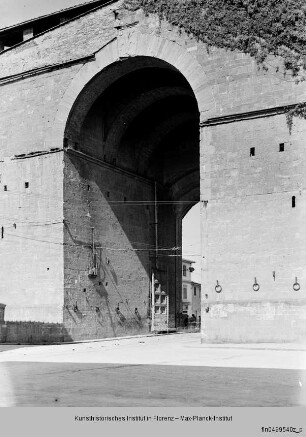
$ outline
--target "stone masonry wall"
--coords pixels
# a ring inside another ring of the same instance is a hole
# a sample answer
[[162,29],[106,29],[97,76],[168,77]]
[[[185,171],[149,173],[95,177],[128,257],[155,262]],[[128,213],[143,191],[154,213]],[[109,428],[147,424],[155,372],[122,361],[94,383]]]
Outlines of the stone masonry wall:
[[[202,199],[208,200],[207,206],[202,203],[202,224],[205,237],[204,257],[204,291],[202,295],[208,294],[208,299],[203,299],[202,331],[204,341],[277,341],[282,340],[299,341],[305,337],[306,302],[305,295],[306,230],[305,225],[306,211],[305,188],[305,146],[304,142],[306,123],[301,121],[297,122],[291,136],[284,115],[203,128],[204,144],[202,151],[202,172],[201,191]],[[300,290],[295,291],[292,285],[299,282]],[[217,280],[222,289],[220,293],[216,293]],[[250,156],[251,147],[255,147],[255,156]],[[252,288],[257,283],[261,288],[257,291]],[[291,202],[295,196],[295,208]],[[285,148],[280,152],[280,143]]]
[[60,323],[62,319],[63,295],[63,215],[62,211],[63,197],[63,159],[62,152],[13,160],[7,159],[0,163],[0,251],[1,255],[0,272],[0,301],[6,305],[5,321],[30,321]]
[[[142,291],[148,284],[146,261],[134,253],[116,256],[115,266],[127,273],[123,280],[137,281],[133,304],[129,310],[123,285],[113,287],[108,310],[105,289],[96,289],[85,274],[88,261],[88,246],[65,254],[65,313],[63,317],[64,291],[63,224],[45,224],[63,219],[63,190],[65,194],[65,217],[77,226],[72,235],[88,243],[90,226],[84,224],[88,197],[93,194],[103,200],[104,190],[112,192],[116,188],[116,195],[124,196],[126,181],[124,177],[112,180],[94,172],[94,184],[102,190],[85,193],[88,185],[92,186],[92,169],[75,169],[79,164],[67,161],[64,176],[62,152],[17,160],[8,157],[47,149],[46,145],[52,136],[54,123],[61,115],[59,108],[72,92],[69,85],[86,77],[85,61],[65,68],[16,79],[8,76],[86,56],[98,51],[104,61],[109,55],[101,49],[106,45],[127,57],[153,53],[175,66],[192,82],[202,121],[208,118],[306,101],[306,83],[297,84],[280,73],[259,71],[254,61],[243,54],[216,49],[207,50],[206,46],[175,30],[165,22],[161,26],[155,16],[145,17],[141,10],[130,12],[123,10],[119,2],[90,13],[0,54],[0,175],[0,213],[5,235],[0,240],[1,260],[0,269],[0,301],[6,305],[6,319],[42,321],[65,324],[71,334],[80,325],[84,336],[98,336],[104,329],[97,308],[101,309],[101,298],[105,303],[104,317],[111,315],[119,328],[105,333],[123,332],[122,324],[128,317],[113,314],[115,304],[127,312],[138,333],[141,322],[144,326],[145,306]],[[295,302],[302,302],[305,256],[304,148],[305,122],[298,122],[290,137],[284,115],[244,121],[203,128],[201,134],[201,200],[209,202],[202,206],[203,246],[203,267],[202,296],[209,295],[208,301],[203,301],[203,338],[207,341],[224,340],[257,341],[256,328],[260,329],[260,339],[277,340],[284,338],[280,333],[275,314],[282,314],[289,340],[298,339],[305,334],[301,327],[305,308]],[[119,231],[123,226],[142,243],[150,238],[144,224],[146,211],[115,218],[114,211],[100,209],[93,222],[99,240],[114,244],[128,243]],[[147,185],[136,182],[129,187],[132,194],[152,194]],[[297,294],[291,289],[296,276],[302,286]],[[222,293],[216,297],[214,289],[217,279],[222,286]],[[255,296],[252,286],[255,276],[261,288]],[[78,289],[70,301],[69,294],[78,280]],[[112,214],[113,228],[110,221],[103,220],[105,214]],[[54,148],[62,148],[64,138],[60,138]],[[103,262],[112,261],[110,255],[103,253]],[[279,143],[285,143],[285,152],[278,152]],[[296,208],[291,208],[292,196],[296,196]],[[65,242],[72,238],[65,227]],[[255,147],[255,157],[249,157],[251,147]],[[136,301],[141,320],[135,316]],[[237,334],[238,324],[246,335]],[[118,289],[123,299],[116,302]],[[190,63],[190,59],[197,63],[197,70]],[[70,98],[75,103],[78,96],[73,94]],[[86,328],[85,317],[92,320]],[[252,311],[244,310],[253,302]],[[74,310],[76,302],[81,314]],[[78,268],[82,279],[78,279]]]
[[[149,306],[151,254],[147,249],[154,246],[154,208],[150,205],[130,205],[126,203],[134,199],[154,199],[154,187],[140,178],[136,179],[124,173],[94,163],[76,156],[67,155],[65,162],[64,210],[65,218],[65,301],[64,322],[67,330],[73,338],[113,337],[119,335],[148,332],[149,328],[148,310]],[[93,226],[98,272],[95,278],[89,277],[89,271],[93,264],[92,255],[92,228]]]
[[[306,87],[303,83],[297,85],[289,78],[284,78],[281,72],[277,73],[272,69],[267,73],[259,70],[254,60],[244,54],[212,48],[208,52],[205,44],[199,43],[183,33],[179,33],[165,22],[161,25],[155,16],[145,17],[143,11],[139,10],[133,12],[122,9],[122,2],[118,2],[94,11],[45,33],[12,49],[2,52],[0,56],[1,77],[7,76],[51,65],[60,64],[95,53],[116,38],[119,46],[125,45],[127,49],[127,55],[135,56],[137,49],[143,50],[142,45],[146,45],[145,39],[140,41],[133,37],[137,35],[157,35],[164,40],[164,46],[170,41],[187,51],[185,52],[197,61],[201,70],[194,72],[199,78],[205,76],[205,88],[210,88],[210,115],[233,113],[292,103],[305,100]],[[195,90],[199,101],[203,90],[203,85]],[[202,118],[206,119],[207,114],[202,114]],[[160,47],[160,53],[163,54],[163,47]],[[119,14],[114,14],[115,9]],[[79,68],[75,66],[69,68]]]
[[[0,117],[1,121],[0,130],[0,159],[5,157],[47,150],[46,143],[59,104],[69,84],[74,76],[80,70],[80,65],[24,79],[1,86],[1,78],[0,81]],[[61,148],[63,144],[58,144],[57,147]]]
[[67,333],[63,325],[64,324],[37,322],[27,321],[29,322],[7,322],[4,326],[0,327],[0,341],[8,343],[31,344],[58,343],[72,341],[71,337]]

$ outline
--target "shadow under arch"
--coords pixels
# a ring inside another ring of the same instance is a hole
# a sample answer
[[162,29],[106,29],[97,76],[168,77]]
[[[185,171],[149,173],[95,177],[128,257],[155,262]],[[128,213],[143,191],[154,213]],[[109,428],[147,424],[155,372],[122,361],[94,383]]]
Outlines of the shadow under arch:
[[[168,297],[169,315],[166,328],[175,329],[178,305],[181,292],[181,222],[186,210],[199,201],[200,193],[199,160],[199,124],[200,114],[196,98],[188,81],[174,66],[162,60],[147,56],[136,56],[115,62],[104,69],[85,86],[71,109],[65,132],[64,209],[65,222],[69,228],[65,234],[65,290],[79,305],[81,312],[83,297],[81,291],[85,289],[93,308],[99,308],[99,326],[95,323],[96,317],[83,318],[79,326],[74,326],[74,337],[123,335],[149,331],[151,324],[152,312],[151,279],[153,271]],[[94,282],[87,278],[96,248],[102,250]],[[112,281],[106,267],[109,260],[118,281]],[[103,293],[98,292],[97,284],[103,288]],[[73,243],[81,240],[80,246]]]

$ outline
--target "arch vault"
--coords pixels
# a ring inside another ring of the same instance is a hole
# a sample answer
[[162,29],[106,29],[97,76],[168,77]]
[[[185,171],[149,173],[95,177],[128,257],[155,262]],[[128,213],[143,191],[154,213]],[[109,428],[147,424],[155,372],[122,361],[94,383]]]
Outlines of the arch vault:
[[[165,331],[176,328],[178,315],[181,309],[181,222],[184,211],[200,199],[199,148],[199,110],[196,98],[189,83],[181,72],[171,64],[159,58],[135,55],[112,62],[89,80],[77,97],[68,116],[63,139],[66,151],[64,177],[64,190],[65,244],[64,253],[65,277],[70,279],[65,284],[66,311],[64,316],[69,324],[76,316],[71,310],[71,295],[78,303],[78,309],[86,314],[86,335],[114,336],[129,332]],[[162,295],[154,300],[153,296],[157,282]],[[83,235],[83,240],[76,241],[72,235]],[[91,237],[93,241],[91,247],[84,248]],[[94,318],[89,309],[94,310]]]

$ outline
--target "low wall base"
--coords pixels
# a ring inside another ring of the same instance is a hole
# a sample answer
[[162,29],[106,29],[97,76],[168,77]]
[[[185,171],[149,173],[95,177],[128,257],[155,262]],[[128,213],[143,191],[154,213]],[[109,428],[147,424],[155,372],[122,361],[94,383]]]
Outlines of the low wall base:
[[65,342],[72,340],[62,324],[58,324],[37,322],[21,322],[7,321],[4,325],[0,326],[0,342],[3,343],[37,344],[45,344]]
[[301,343],[306,344],[306,306],[305,302],[247,302],[243,303],[239,302],[232,303],[212,303],[203,308],[202,315],[201,338],[202,343]]

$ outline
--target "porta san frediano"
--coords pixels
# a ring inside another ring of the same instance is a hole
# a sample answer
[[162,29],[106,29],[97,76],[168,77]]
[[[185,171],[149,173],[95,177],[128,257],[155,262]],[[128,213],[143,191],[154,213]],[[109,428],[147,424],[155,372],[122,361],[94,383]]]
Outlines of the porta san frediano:
[[201,202],[201,257],[202,261],[201,300],[201,337],[203,343],[304,342],[306,338],[306,199],[305,194],[306,120],[295,118],[290,132],[285,115],[286,108],[306,101],[306,82],[295,84],[274,71],[263,71],[249,55],[207,46],[139,8],[127,8],[122,1],[95,1],[0,30],[0,308],[1,342],[61,342],[176,330],[181,307],[182,271],[182,219],[192,206]]

